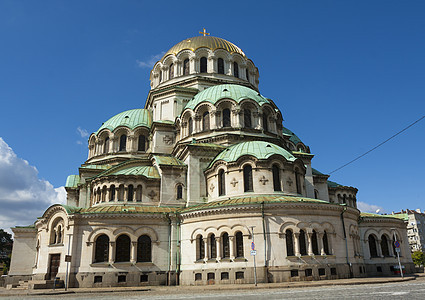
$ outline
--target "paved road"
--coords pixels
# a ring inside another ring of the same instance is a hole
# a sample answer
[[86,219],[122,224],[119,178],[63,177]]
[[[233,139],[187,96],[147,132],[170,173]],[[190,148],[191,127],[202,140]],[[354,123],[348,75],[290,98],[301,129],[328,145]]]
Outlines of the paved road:
[[131,292],[121,292],[89,294],[83,293],[63,295],[41,296],[14,296],[1,299],[58,299],[60,298],[64,300],[73,299],[100,299],[104,300],[115,299],[149,299],[153,300],[174,299],[238,299],[242,300],[273,299],[360,299],[371,299],[375,300],[380,299],[425,299],[425,280],[419,280],[400,283],[378,284],[371,284],[343,286],[331,286],[304,288],[268,289],[248,290],[226,290],[222,291],[218,290],[192,291],[188,292],[180,289],[173,292],[172,290],[164,291],[159,290]]

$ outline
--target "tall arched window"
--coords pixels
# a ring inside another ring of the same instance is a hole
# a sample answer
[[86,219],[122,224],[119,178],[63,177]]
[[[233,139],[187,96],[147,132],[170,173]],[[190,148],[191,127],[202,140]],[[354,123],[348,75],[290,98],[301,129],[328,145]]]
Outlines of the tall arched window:
[[205,57],[201,57],[200,60],[200,73],[206,73],[207,71],[207,58]]
[[281,188],[280,174],[280,170],[279,166],[275,164],[275,165],[272,166],[273,179],[273,183],[274,191],[279,191],[283,190]]
[[128,195],[128,199],[129,203],[131,201],[133,201],[134,197],[134,189],[133,185],[129,185],[128,188],[128,192],[127,190]]
[[287,255],[288,256],[293,256],[295,255],[294,252],[293,238],[293,234],[292,230],[288,229],[285,232],[286,245]]
[[371,257],[377,257],[378,255],[377,250],[377,246],[375,237],[373,235],[369,235],[368,239],[370,254]]
[[120,201],[124,201],[124,185],[120,185],[118,191],[118,199],[116,200]]
[[223,117],[223,127],[231,127],[231,120],[230,109],[226,108],[227,109],[224,109],[222,113]]
[[176,199],[178,199],[179,200],[183,198],[183,186],[182,184],[178,184],[176,190]]
[[110,188],[109,201],[111,202],[115,201],[115,185],[111,185]]
[[244,109],[244,124],[245,128],[252,128],[252,126],[251,111],[248,109]]
[[295,175],[296,189],[298,194],[301,194],[302,193],[301,190],[300,175],[298,169],[295,169]]
[[172,63],[169,67],[169,79],[173,79],[174,75],[174,64]]
[[237,62],[233,62],[233,67],[234,71],[233,69],[234,73],[234,77],[239,78],[239,67]]
[[218,58],[217,62],[218,72],[220,74],[224,74],[224,60],[222,58]]
[[319,199],[319,194],[318,190],[315,189],[314,191],[314,195],[315,199]]
[[218,180],[219,196],[225,195],[226,194],[225,187],[225,173],[223,169],[220,169],[218,173]]
[[210,253],[210,258],[212,259],[217,257],[216,241],[215,236],[214,234],[211,234],[209,239]]
[[264,131],[268,131],[268,114],[265,112],[264,111],[262,115],[263,129]]
[[104,202],[106,201],[106,193],[107,189],[106,186],[103,186],[102,191],[102,196],[101,201]]
[[116,240],[116,249],[115,262],[126,262],[130,261],[130,246],[131,242],[129,237],[124,234],[119,236]]
[[142,185],[138,185],[136,189],[136,201],[138,202],[142,202]]
[[188,120],[188,135],[191,135],[193,132],[193,119],[190,117]]
[[104,146],[103,151],[104,149],[103,153],[105,154],[109,152],[109,137],[106,137],[104,141]]
[[209,112],[204,112],[203,115],[202,121],[202,125],[203,131],[206,131],[210,129],[210,119]]
[[230,248],[229,237],[228,233],[224,233],[222,236],[222,258],[229,258],[230,256]]
[[161,84],[162,80],[162,71],[160,68],[159,73],[159,81]]
[[152,261],[152,257],[151,238],[147,235],[143,235],[138,238],[137,245],[137,262],[150,262]]
[[197,240],[196,238],[197,250],[197,260],[201,260],[204,259],[205,253],[204,243],[202,235],[198,235]]
[[109,258],[109,238],[107,235],[103,234],[98,237],[97,238],[95,242],[95,258],[94,262],[98,263],[99,262],[107,262]]
[[245,165],[243,168],[244,187],[244,192],[253,192],[253,182],[252,169],[251,165]]
[[331,253],[330,251],[328,238],[327,233],[328,232],[324,231],[323,238],[322,237],[323,243],[323,248],[326,255],[330,255]]
[[127,137],[125,134],[120,136],[120,140],[119,151],[126,151],[126,145]]
[[189,67],[189,59],[185,59],[183,63],[183,75],[189,75],[190,70]]
[[236,238],[236,257],[244,257],[243,240],[243,235],[241,231],[237,232],[235,236]]
[[315,255],[319,255],[320,254],[319,251],[318,244],[317,233],[314,229],[312,235],[312,237],[311,238],[313,254]]
[[146,149],[145,144],[146,146],[146,137],[143,135],[139,135],[138,140],[138,151],[145,151]]
[[249,81],[250,81],[249,75],[249,71],[247,67],[246,72],[246,80]]
[[307,255],[306,238],[304,230],[300,230],[299,237],[300,253],[302,255]]
[[390,256],[388,244],[388,240],[386,236],[384,235],[382,235],[381,240],[381,245],[382,255],[386,257]]

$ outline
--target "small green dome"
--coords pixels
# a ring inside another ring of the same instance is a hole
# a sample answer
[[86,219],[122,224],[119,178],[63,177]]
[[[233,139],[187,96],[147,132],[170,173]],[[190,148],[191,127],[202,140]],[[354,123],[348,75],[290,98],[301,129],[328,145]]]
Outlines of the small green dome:
[[145,109],[134,109],[132,110],[124,111],[114,116],[108,120],[104,123],[102,125],[96,133],[97,134],[102,130],[106,128],[112,131],[121,126],[128,127],[131,131],[140,126],[144,126],[150,128],[152,123],[152,118],[149,111]]
[[292,162],[297,159],[290,153],[281,147],[274,144],[262,141],[251,141],[249,142],[245,142],[233,145],[224,150],[217,155],[207,168],[209,168],[217,161],[222,160],[228,162],[232,162],[236,161],[241,157],[245,155],[251,155],[259,159],[266,159],[275,154],[283,156],[287,160]]
[[266,98],[256,91],[247,87],[239,85],[231,84],[224,84],[211,87],[204,90],[195,95],[193,99],[189,101],[185,107],[185,110],[189,108],[193,110],[197,105],[205,101],[214,104],[220,100],[225,98],[232,99],[238,103],[245,99],[251,99],[257,102],[261,106],[265,103],[270,103],[267,98]]
[[303,143],[302,142],[297,135],[290,130],[282,126],[283,127],[282,131],[284,135],[288,135],[291,137],[288,139],[296,145],[299,143]]

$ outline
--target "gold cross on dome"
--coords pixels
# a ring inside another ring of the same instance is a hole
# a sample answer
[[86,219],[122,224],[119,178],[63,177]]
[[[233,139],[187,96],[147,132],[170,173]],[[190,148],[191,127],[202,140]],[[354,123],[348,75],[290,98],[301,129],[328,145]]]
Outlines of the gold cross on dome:
[[207,33],[205,28],[203,28],[203,32],[198,32],[201,34],[203,34],[203,36],[210,35],[210,33]]

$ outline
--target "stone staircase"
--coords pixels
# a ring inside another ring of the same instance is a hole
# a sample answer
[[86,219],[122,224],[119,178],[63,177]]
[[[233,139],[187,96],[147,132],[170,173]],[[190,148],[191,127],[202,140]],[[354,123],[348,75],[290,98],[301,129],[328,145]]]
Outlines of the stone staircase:
[[53,280],[26,280],[22,281],[18,281],[20,282],[17,284],[7,284],[6,289],[22,290],[39,289],[44,289],[63,288],[64,286],[64,281],[62,280],[57,280],[56,283],[56,287],[55,285],[55,281]]

